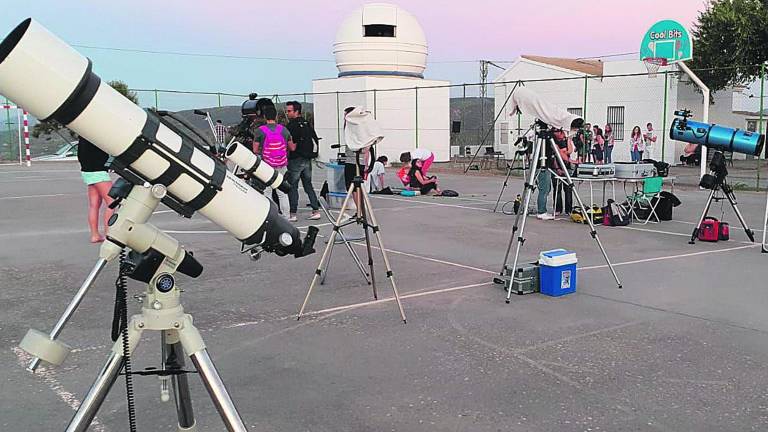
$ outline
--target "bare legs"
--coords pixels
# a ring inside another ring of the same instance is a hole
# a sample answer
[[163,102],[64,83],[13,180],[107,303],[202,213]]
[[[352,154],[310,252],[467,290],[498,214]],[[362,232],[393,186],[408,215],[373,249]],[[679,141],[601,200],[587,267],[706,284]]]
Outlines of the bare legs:
[[107,206],[112,202],[112,198],[107,195],[112,185],[112,182],[100,182],[95,184],[89,185],[87,187],[88,203],[89,207],[88,212],[88,222],[90,230],[90,242],[95,243],[104,241],[105,237],[100,232],[98,227],[99,215],[102,205],[105,204],[104,219],[104,232],[106,235],[108,221],[114,211]]

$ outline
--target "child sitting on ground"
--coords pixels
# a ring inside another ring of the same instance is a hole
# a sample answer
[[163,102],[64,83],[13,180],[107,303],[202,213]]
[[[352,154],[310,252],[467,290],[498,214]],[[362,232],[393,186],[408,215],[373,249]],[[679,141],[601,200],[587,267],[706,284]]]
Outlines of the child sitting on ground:
[[383,155],[378,157],[371,170],[369,174],[369,179],[371,187],[371,191],[382,191],[385,187],[385,174],[386,176],[385,165],[387,164],[388,160],[387,156]]

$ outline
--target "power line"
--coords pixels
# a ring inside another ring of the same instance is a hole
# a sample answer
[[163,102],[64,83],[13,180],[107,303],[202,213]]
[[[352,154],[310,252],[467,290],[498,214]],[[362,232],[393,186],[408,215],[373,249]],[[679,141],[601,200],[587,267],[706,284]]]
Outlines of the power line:
[[[99,46],[79,44],[72,44],[73,47],[88,49],[122,52],[162,55],[172,55],[192,57],[222,58],[233,59],[268,61],[318,62],[329,63],[336,61],[329,59],[305,58],[268,57],[222,54],[189,52],[156,50],[152,50],[133,48]],[[442,64],[459,63],[477,63],[481,60],[434,60],[427,63],[435,64],[444,63]],[[514,63],[514,61],[504,60],[493,61],[499,63]]]

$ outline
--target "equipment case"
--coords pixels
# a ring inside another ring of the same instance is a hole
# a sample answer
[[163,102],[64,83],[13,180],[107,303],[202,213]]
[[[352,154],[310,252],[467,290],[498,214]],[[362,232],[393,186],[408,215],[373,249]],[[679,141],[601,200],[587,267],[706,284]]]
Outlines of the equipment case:
[[503,288],[506,292],[512,283],[512,292],[516,294],[521,295],[539,292],[539,264],[535,262],[533,263],[519,265],[517,272],[513,272],[511,268],[505,267],[504,272],[504,276],[500,277],[494,278],[494,282],[499,283],[503,283]]
[[582,178],[587,178],[591,177],[596,178],[610,178],[615,176],[616,172],[616,168],[614,164],[607,164],[599,165],[587,163],[581,163],[576,168],[576,176]]
[[615,177],[625,179],[636,179],[656,176],[656,170],[653,164],[647,163],[621,162],[615,163]]

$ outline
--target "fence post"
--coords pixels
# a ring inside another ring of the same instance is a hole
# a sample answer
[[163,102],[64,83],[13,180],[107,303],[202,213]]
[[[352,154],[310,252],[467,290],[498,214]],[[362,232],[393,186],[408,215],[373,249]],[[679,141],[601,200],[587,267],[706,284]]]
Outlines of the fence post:
[[584,97],[582,117],[583,118],[585,123],[587,123],[587,100],[588,80],[588,76],[584,75]]
[[377,117],[377,89],[373,89],[373,109],[374,119],[378,118]]
[[159,110],[158,95],[158,90],[156,89],[154,90],[155,102],[155,109],[156,111]]
[[340,123],[340,110],[339,93],[340,92],[336,91],[336,101],[337,123],[337,144],[341,144]]
[[[761,65],[761,69],[760,74],[761,78],[760,93],[759,109],[758,116],[758,130],[761,135],[763,132],[763,113],[764,109],[765,71],[765,61]],[[760,154],[758,154],[757,157],[756,190],[757,188],[759,191],[760,181]]]
[[415,87],[415,147],[418,148],[419,140],[418,117],[418,87]]
[[307,102],[307,94],[305,93],[303,93],[303,103],[306,104]]
[[[10,160],[14,160],[13,153],[13,146],[11,143],[11,137],[12,135],[11,128],[10,109],[5,109],[7,119],[6,122],[8,137],[8,155]],[[9,100],[6,96],[5,105],[11,105]]]
[[665,150],[666,134],[665,132],[667,127],[666,124],[667,117],[666,112],[667,112],[668,92],[668,71],[664,71],[664,94],[663,99],[662,122],[662,127],[661,131],[662,141],[662,150],[661,161],[665,163]]
[[221,107],[222,106],[221,99],[221,93],[217,93],[218,101],[218,107]]

